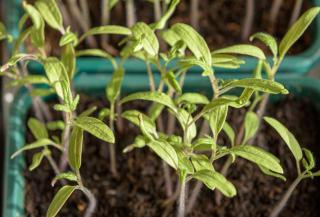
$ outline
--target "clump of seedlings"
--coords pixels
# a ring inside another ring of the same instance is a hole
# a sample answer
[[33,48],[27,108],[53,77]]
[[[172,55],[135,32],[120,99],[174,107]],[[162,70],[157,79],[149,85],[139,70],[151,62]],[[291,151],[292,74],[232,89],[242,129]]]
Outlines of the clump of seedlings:
[[[309,150],[301,148],[294,136],[282,123],[270,117],[264,117],[264,111],[270,94],[288,94],[288,90],[281,84],[275,81],[276,72],[287,52],[303,33],[320,11],[318,7],[308,10],[292,26],[279,44],[272,36],[264,33],[256,33],[250,38],[259,40],[270,48],[274,58],[270,63],[261,49],[249,44],[241,44],[217,50],[210,51],[204,39],[193,27],[179,22],[165,29],[168,20],[180,0],[166,1],[164,10],[154,23],[132,22],[130,28],[112,25],[106,25],[89,29],[80,37],[69,27],[65,27],[59,8],[55,0],[36,0],[34,6],[24,2],[25,13],[19,24],[21,32],[18,38],[14,39],[12,57],[1,68],[1,74],[11,79],[10,86],[26,86],[33,98],[33,106],[35,117],[30,118],[27,124],[34,137],[35,141],[22,147],[13,154],[12,158],[25,151],[33,149],[37,150],[29,169],[33,170],[40,166],[43,160],[48,160],[56,175],[52,180],[52,185],[59,181],[63,185],[54,197],[47,211],[47,217],[55,217],[73,192],[79,190],[85,194],[89,204],[84,216],[88,217],[93,216],[97,203],[101,203],[85,185],[80,173],[82,163],[83,137],[86,132],[109,144],[110,166],[111,175],[117,177],[122,165],[116,165],[116,153],[114,144],[117,139],[114,128],[116,121],[123,118],[133,123],[141,132],[130,145],[125,148],[123,152],[135,151],[139,148],[147,147],[162,159],[166,185],[167,203],[177,202],[177,217],[184,217],[193,209],[202,185],[212,190],[217,190],[227,197],[233,197],[237,195],[236,187],[227,179],[227,171],[238,158],[243,158],[256,165],[267,175],[285,180],[283,169],[278,158],[267,151],[255,145],[255,137],[263,119],[274,128],[285,142],[295,158],[297,167],[297,178],[290,186],[270,215],[274,217],[283,209],[297,185],[304,179],[320,175],[320,171],[313,172],[316,164],[313,155]],[[97,56],[108,59],[114,67],[114,73],[106,88],[106,96],[110,106],[100,110],[97,118],[93,114],[96,108],[88,108],[80,114],[78,108],[80,98],[73,88],[72,81],[77,72],[75,63],[78,56]],[[150,87],[149,91],[132,93],[119,101],[121,87],[125,74],[123,63],[130,57],[139,58],[145,62]],[[114,34],[123,36],[120,62],[115,61],[105,50],[93,49],[78,50],[78,46],[81,42],[95,35],[108,35]],[[244,79],[220,80],[215,75],[215,67],[238,69],[244,62],[238,55],[247,55],[258,59],[258,64],[252,76]],[[203,77],[210,81],[212,94],[204,95],[197,92],[183,92],[184,81],[190,67],[201,67]],[[46,25],[61,33],[59,44],[62,55],[55,57],[47,55],[44,48],[46,42],[44,29]],[[244,118],[242,127],[237,134],[226,121],[229,108],[241,109],[248,108]],[[136,110],[128,110],[121,113],[116,111],[124,103],[141,100],[153,102],[147,114]],[[53,120],[43,97],[53,94],[59,97],[54,109],[62,113],[63,120]],[[45,73],[40,75],[30,74],[27,66],[30,61],[35,61],[43,65]],[[22,46],[26,39],[31,39],[34,49],[33,53],[23,53]],[[228,145],[219,145],[218,138],[223,130],[230,140]],[[169,172],[171,167],[177,172],[178,184],[174,187]],[[168,51],[159,52],[159,41],[157,35],[167,43]],[[190,180],[197,180],[198,184],[191,191],[190,198],[187,194]],[[216,162],[228,157],[222,171],[217,170]],[[52,157],[52,149],[57,149],[61,154],[59,161]],[[151,66],[155,67],[161,76],[159,83],[154,79],[154,72]],[[1,38],[12,39],[3,26],[1,30]],[[108,11],[116,1],[104,1]],[[128,10],[133,10],[133,1],[127,1]],[[51,131],[61,129],[61,135],[57,137]],[[177,122],[180,127],[182,134],[174,130]],[[152,1],[158,11],[160,1]],[[163,118],[165,111],[168,111],[168,122]],[[31,20],[32,26],[26,26],[27,20]],[[108,125],[104,123],[105,118],[109,121]]]

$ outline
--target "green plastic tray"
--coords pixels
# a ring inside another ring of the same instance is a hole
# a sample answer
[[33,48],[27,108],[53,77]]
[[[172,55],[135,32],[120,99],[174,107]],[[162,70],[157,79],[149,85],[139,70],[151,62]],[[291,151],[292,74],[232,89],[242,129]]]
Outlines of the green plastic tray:
[[[279,74],[282,74],[284,77],[289,76],[296,76],[303,75],[310,71],[314,66],[320,63],[320,17],[318,16],[312,25],[313,41],[312,45],[304,52],[296,55],[286,57],[279,69]],[[5,0],[6,16],[6,23],[8,30],[15,36],[19,35],[17,27],[18,21],[22,14],[21,5],[22,0]],[[85,71],[101,71],[111,73],[112,71],[112,65],[107,61],[101,58],[83,57],[78,59],[78,65]],[[235,76],[239,77],[252,72],[256,64],[256,60],[253,58],[243,58],[246,60],[246,64],[239,69],[230,70],[217,68],[215,72],[226,78]],[[126,72],[132,74],[141,74],[146,75],[146,67],[143,62],[135,59],[127,59],[125,66]],[[320,0],[310,0],[314,6],[315,5],[320,6]],[[192,73],[199,74],[200,70],[195,68],[189,72]],[[39,71],[39,68],[35,65],[31,65],[33,71]]]
[[[23,175],[25,164],[22,154],[13,160],[9,158],[14,152],[25,144],[25,121],[27,117],[27,113],[31,105],[31,99],[26,90],[27,89],[20,89],[17,94],[11,106],[10,113],[7,124],[8,129],[5,150],[5,159],[3,195],[4,201],[2,213],[4,217],[20,217],[24,216],[24,191],[25,181]],[[301,97],[308,98],[315,102],[319,109],[320,107],[320,81],[306,77],[304,78],[288,78],[280,80],[292,94],[298,98]],[[94,97],[95,96],[103,95],[106,82],[110,79],[110,76],[106,74],[93,74],[81,73],[75,80],[75,87],[78,92],[82,92]],[[123,86],[123,93],[126,94],[133,91],[146,90],[149,88],[148,83],[145,76],[127,76],[124,81]],[[190,77],[186,79],[186,91],[201,91],[206,92],[210,91],[209,84],[208,82],[201,83],[200,80],[194,81],[194,78]],[[272,98],[272,101],[276,101],[282,98],[278,96]],[[208,79],[202,78],[203,81]]]

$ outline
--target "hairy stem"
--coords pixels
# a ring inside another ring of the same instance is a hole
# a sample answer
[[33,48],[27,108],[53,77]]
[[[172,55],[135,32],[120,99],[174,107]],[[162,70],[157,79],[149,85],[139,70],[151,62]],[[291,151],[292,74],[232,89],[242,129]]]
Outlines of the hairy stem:
[[297,20],[301,12],[303,0],[296,0],[293,11],[292,12],[290,20],[289,25],[290,26]]
[[[115,177],[119,177],[118,171],[117,170],[116,155],[115,148],[115,144],[109,144],[109,150],[110,164],[110,168],[113,176]],[[114,132],[114,120],[115,104],[113,103],[111,103],[110,108],[109,125],[110,129]]]
[[184,217],[185,215],[185,207],[186,191],[186,183],[184,179],[181,183],[180,188],[180,192],[178,204],[177,217]]
[[146,61],[147,73],[148,73],[149,81],[150,89],[151,91],[155,91],[156,89],[154,78],[153,73],[151,68],[150,63],[149,61]]
[[89,189],[84,186],[81,177],[79,169],[78,171],[77,169],[76,174],[78,178],[78,185],[80,186],[80,190],[85,194],[89,202],[89,204],[84,215],[84,217],[89,217],[93,216],[95,210],[97,205],[97,203],[96,199],[94,195]]
[[246,12],[243,27],[241,37],[242,41],[244,41],[248,40],[250,34],[251,34],[254,17],[254,9],[255,5],[254,4],[254,0],[246,0]]
[[128,27],[132,27],[136,22],[135,8],[134,4],[134,0],[127,0],[126,3],[126,12],[127,18],[126,16],[127,21],[126,19],[127,25]]
[[117,116],[116,123],[117,129],[119,133],[119,134],[123,134],[124,129],[124,125],[123,120],[121,116],[122,112],[122,106],[119,99],[117,99],[116,106],[116,110]]
[[159,20],[160,20],[161,16],[161,9],[160,0],[154,0],[153,7],[154,5],[154,18],[155,22]]
[[302,174],[301,176],[298,176],[290,186],[283,196],[279,202],[273,209],[269,216],[270,217],[277,217],[286,205],[290,197],[300,182],[303,178]]
[[190,12],[191,16],[190,14],[191,20],[191,25],[197,30],[199,30],[199,0],[191,0]]
[[65,171],[68,163],[68,151],[69,143],[71,128],[72,113],[64,113],[64,120],[66,124],[65,128],[62,135],[63,135],[62,138],[63,152],[60,158],[59,167],[60,171]]

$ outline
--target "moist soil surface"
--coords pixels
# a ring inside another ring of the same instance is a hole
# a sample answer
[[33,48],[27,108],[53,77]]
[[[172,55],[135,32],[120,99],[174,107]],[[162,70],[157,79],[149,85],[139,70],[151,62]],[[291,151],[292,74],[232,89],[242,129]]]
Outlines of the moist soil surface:
[[[232,0],[199,0],[199,31],[207,42],[211,50],[220,48],[239,43],[245,43],[249,40],[241,41],[241,34],[244,24],[244,20],[246,12],[246,1]],[[270,22],[270,13],[272,5],[272,1],[268,0],[255,1],[254,20],[251,33],[260,32],[266,32],[272,34],[279,42],[287,31],[289,26],[289,22],[294,5],[296,0],[284,0],[279,12],[275,23]],[[143,21],[147,23],[151,23],[155,22],[153,4],[147,1],[140,0],[135,2],[136,13],[137,21]],[[190,0],[181,0],[181,1],[172,17],[169,21],[169,26],[175,23],[180,22],[190,24]],[[110,24],[126,26],[125,1],[120,1],[111,12]],[[101,0],[91,0],[89,4],[91,19],[91,25],[92,27],[101,25],[100,18],[101,20]],[[312,44],[312,34],[308,30],[299,41],[290,49],[289,53],[294,54],[299,53],[307,49]],[[47,29],[47,37],[48,43],[46,47],[49,53],[59,54],[58,38],[60,37],[58,32]],[[107,51],[117,56],[119,48],[118,43],[123,37],[110,35],[110,40],[109,44],[114,48]],[[309,1],[304,1],[301,14],[312,6]],[[82,34],[82,31],[72,24],[72,30]],[[258,45],[268,53],[270,51],[257,42]],[[89,47],[84,42],[79,48]],[[97,44],[101,40],[97,37]],[[30,0],[32,3],[34,0]]]
[[[98,206],[94,216],[123,217],[148,217],[175,216],[175,205],[164,207],[163,203],[166,198],[163,173],[161,160],[147,148],[136,149],[129,153],[122,155],[121,150],[132,141],[135,135],[139,133],[131,123],[124,122],[125,129],[120,136],[118,132],[117,153],[117,161],[120,178],[113,178],[108,168],[109,164],[108,153],[108,144],[101,142],[85,133],[85,139],[81,172],[85,186],[92,190],[98,201]],[[280,198],[296,176],[294,160],[290,152],[275,131],[263,124],[255,144],[271,152],[279,157],[287,178],[286,182],[262,174],[256,165],[238,158],[229,171],[228,178],[236,186],[238,193],[234,198],[223,198],[220,206],[215,205],[215,191],[203,188],[194,209],[188,216],[193,217],[217,216],[230,217],[251,217],[268,216],[272,208]],[[279,119],[295,134],[299,142],[314,152],[316,159],[319,159],[319,127],[320,115],[312,103],[305,100],[298,100],[288,97],[283,101],[269,106],[268,115]],[[59,182],[52,188],[50,184],[54,175],[48,163],[45,159],[39,168],[30,173],[26,168],[24,175],[26,179],[25,204],[26,216],[38,217],[45,216],[46,211],[55,193],[61,186]],[[285,217],[320,217],[320,209],[318,203],[320,199],[320,179],[309,179],[302,182],[294,192],[285,209],[280,216]],[[77,217],[83,215],[87,205],[86,198],[79,192],[75,192],[61,211],[59,216]],[[239,127],[244,113],[243,111],[230,111],[230,122],[235,129]],[[126,109],[138,109],[144,111],[147,105],[139,103],[135,104],[128,104]],[[90,101],[79,106],[97,105],[101,107],[101,102],[97,103]],[[27,165],[31,164],[32,152],[26,153]],[[27,141],[33,141],[29,131],[27,135]],[[217,170],[225,159],[221,159],[216,166]],[[176,181],[177,175],[172,171],[172,180]],[[228,139],[222,138],[219,143],[224,144]],[[189,188],[193,188],[194,182],[190,182]]]

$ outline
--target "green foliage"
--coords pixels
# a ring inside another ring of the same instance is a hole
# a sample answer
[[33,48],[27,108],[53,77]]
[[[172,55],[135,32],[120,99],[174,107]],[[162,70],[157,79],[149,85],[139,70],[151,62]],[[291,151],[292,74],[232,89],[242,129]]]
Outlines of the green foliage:
[[53,28],[61,31],[63,29],[62,16],[57,5],[55,0],[37,0],[35,3],[35,5],[42,17],[48,24],[50,26]]
[[68,157],[70,166],[75,169],[79,170],[81,166],[82,151],[83,141],[83,130],[79,127],[75,126],[74,128],[73,126],[72,132],[70,137],[70,141],[68,149]]

